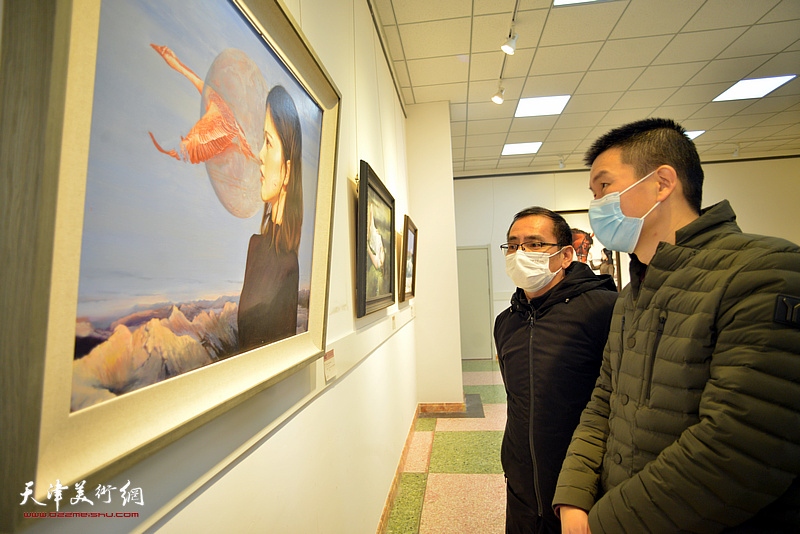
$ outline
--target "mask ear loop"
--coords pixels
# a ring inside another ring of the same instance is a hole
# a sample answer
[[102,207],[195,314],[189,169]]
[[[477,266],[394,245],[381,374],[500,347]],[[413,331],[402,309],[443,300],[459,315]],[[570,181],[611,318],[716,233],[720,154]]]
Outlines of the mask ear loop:
[[[646,179],[655,173],[659,169],[655,169],[645,176],[621,192],[620,191],[620,196]],[[642,220],[648,216],[662,201],[657,201],[652,208],[639,219],[643,219]]]
[[621,192],[620,191],[620,196],[640,183],[655,173],[658,169],[655,169],[648,174],[637,181]]
[[[562,252],[567,248],[572,248],[574,252],[574,247],[571,245],[564,245],[566,246],[562,246],[560,250],[550,255],[551,258],[556,255],[561,253]],[[563,270],[562,266],[559,270],[552,274],[554,274],[554,275]],[[549,271],[549,267],[548,265],[548,269]]]
[[642,219],[646,218],[661,202],[662,201],[657,201],[651,209],[644,215],[640,218]]
[[577,253],[573,245],[565,245],[561,247],[561,249],[557,252],[552,255],[558,254],[562,252],[566,249],[569,248],[573,250],[573,256],[577,256]]

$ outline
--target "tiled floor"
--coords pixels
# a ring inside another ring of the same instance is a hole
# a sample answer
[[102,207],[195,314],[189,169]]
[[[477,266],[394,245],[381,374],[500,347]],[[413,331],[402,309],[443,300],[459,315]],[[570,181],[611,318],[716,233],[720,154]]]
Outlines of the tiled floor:
[[392,506],[386,532],[393,534],[471,534],[503,533],[505,520],[505,485],[500,460],[500,446],[506,419],[505,392],[497,363],[490,360],[466,360],[462,362],[464,390],[467,397],[468,414],[447,414],[419,418],[413,433],[395,501]]

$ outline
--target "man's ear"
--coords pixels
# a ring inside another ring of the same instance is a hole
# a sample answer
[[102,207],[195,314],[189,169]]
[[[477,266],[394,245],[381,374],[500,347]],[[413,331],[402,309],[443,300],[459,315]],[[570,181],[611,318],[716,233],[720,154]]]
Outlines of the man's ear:
[[657,197],[657,202],[662,202],[668,198],[677,189],[681,188],[680,181],[674,168],[669,165],[662,165],[654,172],[657,179],[658,190]]
[[562,269],[566,269],[573,262],[574,258],[574,250],[572,246],[568,246],[563,249]]

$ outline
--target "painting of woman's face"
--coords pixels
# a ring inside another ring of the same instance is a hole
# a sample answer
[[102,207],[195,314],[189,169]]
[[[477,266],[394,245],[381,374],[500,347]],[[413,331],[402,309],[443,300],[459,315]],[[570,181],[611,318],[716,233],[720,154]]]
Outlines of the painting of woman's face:
[[[76,314],[67,320],[75,334],[70,410],[76,412],[240,354],[239,310],[253,232],[272,234],[260,242],[292,255],[288,283],[278,285],[292,302],[274,314],[286,318],[285,332],[292,335],[309,332],[309,322],[322,320],[322,307],[312,313],[311,273],[323,262],[313,262],[313,253],[328,254],[316,234],[318,188],[320,163],[321,147],[335,147],[336,132],[322,128],[323,108],[232,2],[128,0],[124,2],[105,2],[85,23],[99,29],[96,47],[102,53],[80,62],[93,65],[102,84],[91,95],[92,130],[74,140],[87,150],[85,196],[74,197],[86,203],[81,225],[69,249],[80,251]],[[131,106],[118,106],[118,95],[134,88]],[[215,127],[213,149],[201,132]],[[324,269],[316,287],[324,290]],[[317,345],[324,334],[309,334]],[[153,141],[165,142],[165,155]],[[284,28],[276,19],[268,27]],[[82,181],[79,171],[71,180]]]
[[284,164],[283,151],[271,114],[271,110],[267,106],[264,129],[264,142],[259,153],[261,181],[261,197],[264,202],[276,203],[279,197],[281,189],[288,177],[288,166]]

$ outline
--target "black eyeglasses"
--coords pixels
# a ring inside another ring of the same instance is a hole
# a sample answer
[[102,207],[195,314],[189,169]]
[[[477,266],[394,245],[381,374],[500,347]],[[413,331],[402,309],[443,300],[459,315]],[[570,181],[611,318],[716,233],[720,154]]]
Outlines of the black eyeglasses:
[[516,253],[520,249],[525,252],[539,252],[543,249],[550,246],[560,246],[556,243],[550,243],[533,241],[520,244],[510,243],[505,243],[499,246],[505,255]]

